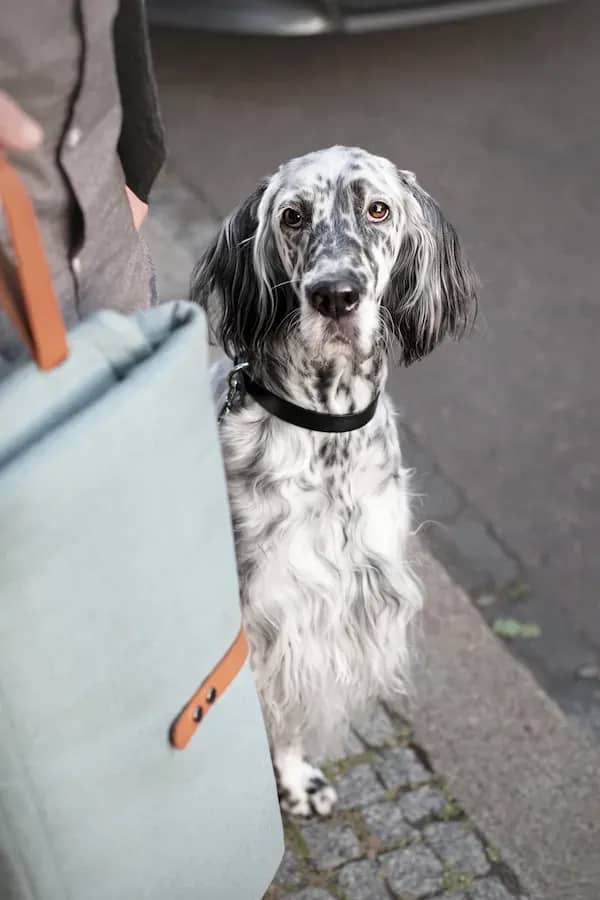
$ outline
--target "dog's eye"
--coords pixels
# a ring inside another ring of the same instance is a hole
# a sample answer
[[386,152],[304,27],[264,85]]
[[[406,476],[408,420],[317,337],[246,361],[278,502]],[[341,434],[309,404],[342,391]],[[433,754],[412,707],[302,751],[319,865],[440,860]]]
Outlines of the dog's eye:
[[290,207],[284,209],[281,218],[284,225],[290,228],[299,228],[303,223],[303,216],[297,209]]
[[376,222],[382,222],[386,220],[390,213],[390,208],[383,201],[375,201],[370,204],[367,211],[370,220]]

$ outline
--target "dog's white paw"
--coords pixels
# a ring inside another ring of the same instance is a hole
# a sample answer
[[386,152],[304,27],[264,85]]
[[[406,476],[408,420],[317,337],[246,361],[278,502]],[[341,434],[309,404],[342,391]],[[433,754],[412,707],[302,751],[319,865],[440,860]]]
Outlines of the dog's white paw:
[[337,795],[335,790],[327,780],[322,771],[295,754],[284,754],[277,760],[276,767],[280,804],[282,810],[293,815],[305,817],[315,814],[319,816],[330,816],[337,800]]
[[337,801],[337,794],[334,788],[327,780],[319,769],[310,768],[317,774],[307,791],[312,810],[319,816],[330,816]]

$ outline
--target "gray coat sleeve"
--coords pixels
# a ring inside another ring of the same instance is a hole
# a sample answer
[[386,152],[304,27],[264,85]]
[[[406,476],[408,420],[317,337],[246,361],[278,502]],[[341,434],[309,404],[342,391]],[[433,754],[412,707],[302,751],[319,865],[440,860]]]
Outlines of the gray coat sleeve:
[[158,103],[158,96],[152,63],[144,0],[121,0],[118,12],[114,22],[114,38],[115,58],[123,115],[118,150],[128,187],[142,200],[146,202],[153,183],[164,162],[166,153],[164,134]]

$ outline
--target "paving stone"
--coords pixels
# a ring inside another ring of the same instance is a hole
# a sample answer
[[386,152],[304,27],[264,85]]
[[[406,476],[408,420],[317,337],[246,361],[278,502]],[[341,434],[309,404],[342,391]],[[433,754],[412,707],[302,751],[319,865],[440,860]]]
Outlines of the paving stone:
[[441,889],[443,878],[443,870],[440,862],[427,847],[417,844],[407,848],[391,852],[380,857],[382,864],[382,870],[388,884],[394,895],[402,900],[418,900]]
[[288,848],[286,848],[281,864],[273,880],[279,884],[287,884],[293,886],[298,885],[301,879],[301,875],[297,859],[294,853]]
[[402,795],[398,800],[402,812],[406,820],[412,824],[416,824],[426,818],[430,816],[439,814],[446,805],[447,801],[445,797],[441,791],[428,785],[425,785],[420,788]]
[[317,869],[322,870],[332,869],[346,862],[356,859],[362,855],[360,844],[355,834],[349,826],[333,824],[329,822],[308,824],[300,829],[309,851],[311,860]]
[[511,894],[497,878],[488,878],[475,882],[470,890],[471,900],[515,900],[514,896]]
[[376,863],[366,860],[348,864],[341,869],[338,878],[338,882],[348,900],[389,900],[389,895],[385,887]]
[[377,778],[372,766],[366,763],[357,765],[335,780],[335,787],[338,793],[338,809],[342,810],[351,808],[364,806],[382,800],[385,796],[385,790]]
[[352,756],[360,754],[365,751],[364,745],[357,734],[353,731],[350,731],[346,737],[344,743],[344,756]]
[[382,759],[375,763],[375,767],[387,788],[414,786],[430,780],[432,776],[421,763],[412,749],[405,747],[398,747],[383,751]]
[[361,718],[354,726],[354,728],[367,745],[371,747],[380,747],[397,737],[396,729],[391,719],[385,710],[379,705],[374,705],[370,710],[368,714]]
[[425,840],[438,856],[447,864],[466,874],[473,875],[483,875],[489,871],[489,863],[479,839],[461,823],[454,823],[435,823],[426,827],[424,831]]
[[331,894],[320,888],[314,887],[310,887],[300,891],[286,895],[286,900],[334,900]]
[[363,810],[362,815],[368,830],[386,844],[409,840],[417,836],[417,832],[407,823],[402,814],[400,806],[396,803],[390,802],[374,804]]

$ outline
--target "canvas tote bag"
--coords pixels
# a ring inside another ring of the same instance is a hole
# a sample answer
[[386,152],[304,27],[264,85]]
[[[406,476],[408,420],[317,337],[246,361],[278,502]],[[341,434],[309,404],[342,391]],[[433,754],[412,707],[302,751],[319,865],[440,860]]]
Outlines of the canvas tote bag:
[[266,735],[249,667],[240,611],[225,484],[208,384],[205,322],[201,311],[188,303],[169,304],[129,317],[104,310],[66,335],[28,198],[5,157],[0,158],[0,195],[12,236],[23,296],[22,308],[3,290],[3,303],[35,359],[2,372],[0,383],[0,897],[8,900],[257,900],[263,895],[283,854],[282,831]]

